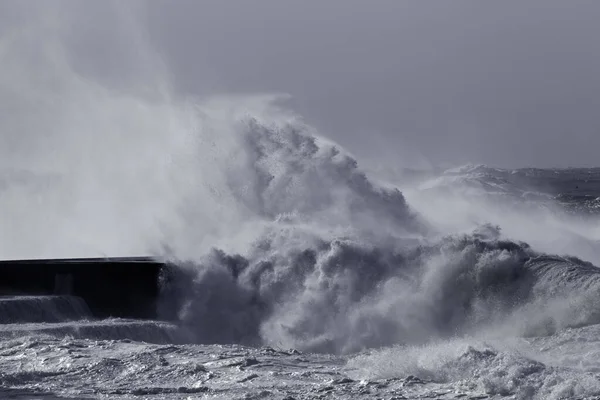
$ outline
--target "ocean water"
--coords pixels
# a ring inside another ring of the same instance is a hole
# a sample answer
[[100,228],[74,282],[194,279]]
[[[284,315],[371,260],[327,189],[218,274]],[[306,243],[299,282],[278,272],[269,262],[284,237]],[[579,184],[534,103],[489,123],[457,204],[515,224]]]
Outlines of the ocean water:
[[[5,297],[0,299],[0,393],[6,398],[259,398],[272,399],[347,398],[503,398],[526,399],[597,398],[600,394],[600,330],[600,251],[598,213],[600,198],[600,169],[543,170],[535,169],[506,170],[474,165],[443,171],[423,171],[418,178],[385,180],[363,169],[353,156],[295,119],[260,119],[247,112],[218,115],[216,120],[205,120],[209,108],[185,110],[198,120],[184,133],[189,141],[169,154],[170,163],[149,158],[135,168],[164,168],[163,173],[140,185],[134,173],[97,187],[111,194],[92,204],[83,204],[101,192],[81,192],[63,209],[65,195],[83,184],[78,174],[10,170],[3,175],[0,196],[5,218],[11,217],[18,231],[41,229],[54,217],[53,229],[66,232],[85,215],[101,225],[82,225],[77,228],[100,239],[97,245],[112,252],[147,251],[178,264],[178,275],[160,299],[163,305],[177,300],[181,305],[175,322],[94,319],[81,299],[70,297]],[[14,248],[4,229],[3,257],[17,257],[30,248],[29,256],[65,256],[65,249],[86,252],[79,236],[47,236],[48,246],[35,246],[44,237],[22,236]],[[215,152],[204,152],[217,132],[219,146]],[[117,173],[128,155],[105,167]],[[97,215],[88,215],[71,206],[90,207]],[[143,232],[144,248],[131,231]],[[210,124],[207,131],[198,128],[203,123]],[[123,225],[111,232],[113,222]],[[156,190],[154,198],[144,190]]]
[[[0,259],[148,255],[167,259],[178,265],[176,279],[160,299],[161,305],[180,304],[174,321],[95,320],[83,300],[72,297],[0,297],[0,398],[153,399],[375,399],[435,398],[440,399],[600,399],[600,224],[600,169],[501,169],[475,164],[447,170],[404,170],[385,175],[323,135],[281,104],[282,96],[260,95],[189,98],[170,90],[135,34],[125,54],[140,55],[140,66],[123,88],[82,73],[69,53],[59,16],[43,8],[37,22],[9,32],[1,46],[0,103],[6,112],[0,122]],[[128,19],[122,37],[136,27]]]

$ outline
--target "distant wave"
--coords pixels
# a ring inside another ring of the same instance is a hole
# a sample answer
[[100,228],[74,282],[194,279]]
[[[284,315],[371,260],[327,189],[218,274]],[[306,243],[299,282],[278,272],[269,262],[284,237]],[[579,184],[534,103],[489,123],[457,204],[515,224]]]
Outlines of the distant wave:
[[552,204],[559,204],[573,208],[576,212],[595,211],[593,202],[600,196],[600,168],[544,169],[533,168],[511,169],[505,169],[495,168],[484,165],[467,164],[462,166],[446,170],[433,177],[420,183],[419,189],[443,191],[450,194],[459,194],[480,197],[511,199],[537,206],[548,207]]
[[444,191],[451,194],[459,194],[480,197],[511,199],[525,201],[529,201],[541,203],[550,201],[554,196],[550,193],[546,192],[544,187],[540,185],[540,181],[529,179],[527,175],[518,170],[509,170],[494,168],[483,165],[469,165],[446,170],[438,176],[420,184],[419,189],[424,190],[431,190]]

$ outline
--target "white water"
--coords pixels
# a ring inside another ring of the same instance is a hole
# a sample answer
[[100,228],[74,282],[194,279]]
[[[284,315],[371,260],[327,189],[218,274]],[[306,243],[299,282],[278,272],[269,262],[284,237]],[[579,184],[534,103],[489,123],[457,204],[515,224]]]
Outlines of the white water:
[[[595,267],[577,260],[546,258],[541,253],[563,253],[598,262],[597,228],[544,210],[534,212],[484,198],[473,201],[472,192],[450,197],[431,191],[408,189],[406,199],[394,182],[379,183],[364,173],[356,159],[279,105],[280,96],[228,96],[206,99],[192,99],[170,92],[161,62],[153,69],[154,55],[137,40],[132,46],[143,54],[131,67],[144,65],[152,79],[114,86],[78,70],[64,30],[73,14],[43,9],[28,26],[4,30],[0,47],[0,101],[10,112],[0,123],[0,254],[1,258],[155,254],[182,261],[178,293],[185,301],[179,317],[187,339],[203,345],[155,346],[140,342],[179,341],[171,326],[118,321],[4,325],[2,348],[7,360],[0,363],[3,387],[38,388],[66,395],[152,395],[163,397],[197,391],[216,397],[271,390],[262,397],[310,396],[315,385],[339,387],[339,397],[421,393],[438,389],[440,397],[463,393],[549,398],[598,395],[595,329],[598,322],[598,274]],[[270,365],[252,377],[237,365],[214,365],[210,359],[228,358],[237,352]],[[215,344],[265,346],[330,354],[301,356],[289,351],[274,356],[267,351]],[[348,374],[354,383],[326,383]],[[425,383],[412,383],[406,376],[415,375]]]
[[91,318],[91,313],[87,305],[83,299],[72,296],[8,296],[4,297],[0,297],[0,324],[36,322],[61,322],[67,320],[78,320]]

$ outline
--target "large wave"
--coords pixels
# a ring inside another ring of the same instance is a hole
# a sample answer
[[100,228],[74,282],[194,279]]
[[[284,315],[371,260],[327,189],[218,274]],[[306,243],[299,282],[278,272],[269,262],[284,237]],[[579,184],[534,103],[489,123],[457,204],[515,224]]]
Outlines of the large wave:
[[415,344],[458,335],[497,334],[517,336],[551,334],[562,328],[597,323],[598,270],[592,265],[576,258],[545,255],[524,243],[509,240],[501,235],[499,227],[484,224],[467,233],[445,234],[424,215],[416,215],[397,188],[376,185],[359,169],[355,160],[332,144],[318,139],[296,125],[266,125],[252,119],[238,131],[249,151],[243,171],[235,171],[235,176],[244,176],[249,188],[236,181],[230,188],[233,197],[256,217],[253,232],[244,248],[237,252],[216,249],[188,263],[178,288],[185,297],[179,317],[186,328],[195,333],[199,342],[265,344],[323,352],[344,353],[401,343]]
[[[280,104],[278,96],[232,96],[199,100],[184,98],[168,89],[163,75],[142,67],[158,84],[149,88],[137,81],[133,88],[110,86],[79,70],[66,43],[69,32],[57,31],[52,18],[40,17],[40,23],[10,31],[1,49],[0,101],[11,111],[0,123],[4,141],[0,151],[0,254],[3,258],[152,254],[178,261],[180,278],[163,301],[181,304],[177,317],[198,342],[264,344],[341,353],[400,343],[422,343],[430,340],[493,330],[515,335],[547,334],[563,327],[596,323],[597,269],[579,259],[543,255],[556,252],[567,253],[596,262],[595,248],[573,232],[582,227],[562,219],[552,219],[554,230],[532,218],[544,215],[505,208],[499,210],[485,199],[474,201],[472,195],[451,196],[442,191],[401,191],[397,185],[377,183],[361,169],[357,160],[340,146],[329,141]],[[514,194],[514,187],[490,170],[473,170],[484,189]],[[151,66],[152,56],[138,61]],[[449,177],[455,188],[464,184]]]

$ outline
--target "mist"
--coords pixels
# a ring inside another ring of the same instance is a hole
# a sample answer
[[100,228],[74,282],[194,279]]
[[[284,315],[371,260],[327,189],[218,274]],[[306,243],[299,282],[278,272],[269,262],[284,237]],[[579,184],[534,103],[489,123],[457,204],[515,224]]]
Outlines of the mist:
[[[593,133],[596,117],[594,40],[596,2],[575,2],[568,8],[555,1],[489,5],[472,2],[432,5],[414,2],[339,2],[340,6],[262,1],[251,5],[216,2],[109,2],[90,4],[67,0],[39,3],[9,1],[1,3],[0,148],[2,196],[2,250],[8,258],[35,255],[146,254],[176,241],[182,254],[197,255],[212,245],[231,245],[231,236],[253,237],[252,223],[318,204],[331,195],[309,181],[330,182],[333,176],[339,194],[359,189],[344,186],[361,174],[338,175],[342,164],[362,171],[383,168],[427,168],[476,162],[513,167],[524,165],[545,166],[593,165],[599,137]],[[297,160],[281,149],[298,145],[249,136],[244,120],[250,115],[265,132],[293,130],[314,137],[305,146],[320,148],[312,163],[323,169],[318,176],[299,175],[301,184],[279,199],[285,206],[274,206],[263,190],[264,172],[279,178],[284,170],[294,176]],[[521,240],[537,240],[538,227],[524,233],[517,214],[509,220],[498,214],[498,223]],[[468,230],[492,215],[486,204],[475,219],[465,216],[454,229]],[[254,166],[257,146],[273,146],[273,164]],[[331,213],[327,220],[337,226],[348,216],[335,207],[320,209]],[[427,203],[417,196],[411,206],[434,219],[436,208],[422,209]],[[371,216],[360,222],[371,229],[382,221]],[[576,252],[594,260],[597,252],[584,249]],[[551,249],[552,244],[539,242],[542,249]],[[463,210],[464,199],[452,209]]]

